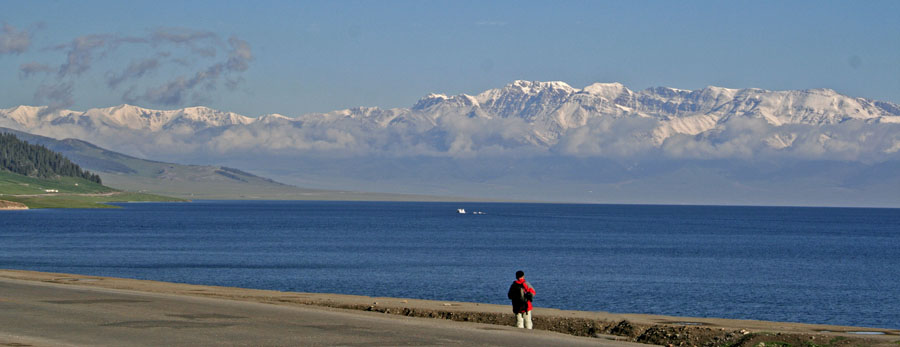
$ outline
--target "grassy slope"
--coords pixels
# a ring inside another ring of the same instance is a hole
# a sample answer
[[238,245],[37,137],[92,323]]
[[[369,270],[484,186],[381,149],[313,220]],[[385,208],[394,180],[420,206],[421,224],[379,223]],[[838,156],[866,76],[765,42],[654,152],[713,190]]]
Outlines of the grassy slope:
[[368,196],[363,194],[305,189],[283,184],[247,173],[215,166],[185,165],[140,159],[104,149],[84,141],[72,139],[58,140],[4,128],[0,128],[0,132],[10,132],[31,143],[42,144],[50,149],[61,153],[82,167],[100,175],[106,185],[127,191],[144,192],[193,199],[332,199],[349,196],[356,197]]
[[[5,171],[0,171],[0,200],[5,200],[23,203],[30,208],[107,208],[115,206],[102,204],[108,202],[147,201],[182,201],[178,199],[148,194],[123,192],[79,178],[65,177],[57,179],[43,179],[24,176]],[[60,191],[57,193],[46,193],[45,189],[54,189]]]
[[[83,143],[79,145],[79,155],[69,156],[77,163],[90,163],[83,157],[105,158],[101,166],[94,167],[86,165],[89,170],[99,173],[105,184],[124,190],[157,194],[188,199],[220,199],[313,200],[418,200],[413,196],[407,196],[307,189],[280,183],[244,172],[216,166],[186,165],[145,160],[110,152],[99,148],[86,147]],[[115,167],[119,170],[108,169]],[[104,166],[108,168],[105,172]]]
[[285,199],[310,193],[315,191],[282,184],[251,175],[224,170],[220,167],[208,166],[184,165],[133,160],[126,160],[122,163],[136,170],[129,174],[100,172],[101,177],[109,185],[128,190],[154,193],[193,199]]
[[62,177],[58,179],[44,179],[36,178],[20,175],[7,171],[0,171],[0,193],[7,194],[45,194],[45,189],[55,189],[62,193],[86,194],[95,193],[106,193],[116,191],[114,189],[79,178],[67,177]]
[[195,200],[229,200],[233,199],[242,200],[409,200],[413,201],[426,200],[442,201],[447,199],[424,196],[385,194],[304,189],[293,186],[269,182],[257,177],[244,177],[248,182],[231,180],[221,177],[208,167],[186,166],[182,165],[166,172],[177,171],[169,177],[143,177],[131,175],[109,174],[100,173],[104,182],[115,187],[142,192],[146,192]]
[[368,200],[391,201],[456,201],[461,200],[429,196],[407,195],[307,189],[280,183],[242,171],[215,166],[186,165],[146,160],[107,150],[84,141],[73,139],[58,140],[0,127],[0,132],[10,132],[31,143],[42,144],[50,149],[61,153],[80,166],[100,175],[105,185],[121,190],[162,195],[194,200],[203,199],[241,200],[250,199],[281,200]]
[[183,200],[155,195],[138,193],[122,193],[109,196],[88,196],[66,195],[39,197],[20,197],[0,196],[1,198],[5,200],[23,203],[30,208],[116,208],[116,206],[105,204],[111,202],[160,202],[183,201]]

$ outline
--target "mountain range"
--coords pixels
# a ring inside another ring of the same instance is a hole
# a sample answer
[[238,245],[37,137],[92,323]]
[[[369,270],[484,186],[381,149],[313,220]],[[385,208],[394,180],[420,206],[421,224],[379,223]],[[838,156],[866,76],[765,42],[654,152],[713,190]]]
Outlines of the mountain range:
[[831,89],[776,91],[714,87],[692,90],[658,87],[635,92],[618,83],[595,83],[578,90],[563,82],[518,81],[474,95],[428,94],[409,108],[360,107],[323,113],[288,116],[273,114],[251,117],[198,106],[174,110],[154,110],[128,105],[77,111],[29,106],[0,109],[0,126],[56,138],[77,138],[139,158],[235,166],[304,187],[483,197],[569,201],[652,203],[823,204],[832,205],[894,205],[900,201],[870,191],[896,180],[892,171],[900,156],[900,106],[893,103],[843,95]]

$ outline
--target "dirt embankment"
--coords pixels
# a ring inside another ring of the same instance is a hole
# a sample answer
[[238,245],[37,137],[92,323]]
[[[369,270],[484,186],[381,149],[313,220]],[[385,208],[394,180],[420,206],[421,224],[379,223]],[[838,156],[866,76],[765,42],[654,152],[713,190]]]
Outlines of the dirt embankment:
[[25,210],[29,208],[25,205],[21,203],[3,200],[0,200],[0,210]]
[[[757,331],[721,327],[710,324],[690,322],[652,323],[624,320],[609,320],[536,314],[534,318],[534,329],[547,330],[571,335],[667,346],[699,346],[710,347],[729,346],[733,347],[798,346],[812,347],[819,346],[900,346],[900,338],[895,334],[885,333],[880,339],[851,336],[839,333],[831,334],[825,332],[811,333]],[[343,303],[335,301],[306,301],[305,304],[347,309],[370,311],[413,317],[435,318],[498,325],[509,325],[516,320],[511,313],[502,313],[471,311],[455,311],[426,308],[403,307],[380,305],[376,301],[373,305]],[[774,331],[779,323],[770,322]]]
[[[534,328],[573,335],[668,346],[729,346],[733,347],[798,346],[810,347],[821,346],[873,346],[900,347],[900,330],[744,320],[678,317],[653,315],[558,310],[538,307],[534,312]],[[266,303],[277,305],[311,305],[331,308],[378,312],[387,314],[511,326],[516,321],[508,306],[476,303],[375,297],[333,294],[302,293],[182,284],[117,278],[11,270],[0,270],[0,277],[24,280],[130,290],[146,292],[212,297]],[[858,335],[859,332],[879,335]]]

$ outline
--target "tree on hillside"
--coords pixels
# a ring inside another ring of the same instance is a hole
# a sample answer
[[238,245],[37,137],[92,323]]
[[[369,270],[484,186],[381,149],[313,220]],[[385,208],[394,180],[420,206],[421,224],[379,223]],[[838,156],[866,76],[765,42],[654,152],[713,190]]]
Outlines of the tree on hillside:
[[27,176],[44,178],[73,177],[82,178],[102,185],[102,181],[98,175],[82,169],[66,157],[43,146],[30,144],[26,141],[19,140],[15,135],[2,133],[0,137],[0,169]]

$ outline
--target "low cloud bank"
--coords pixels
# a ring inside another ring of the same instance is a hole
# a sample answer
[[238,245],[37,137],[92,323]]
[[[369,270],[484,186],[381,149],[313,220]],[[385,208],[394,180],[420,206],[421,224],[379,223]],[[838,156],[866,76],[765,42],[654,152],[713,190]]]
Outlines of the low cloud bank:
[[[99,121],[75,121],[41,125],[32,129],[20,129],[48,136],[82,138],[113,149],[127,148],[127,153],[152,158],[225,158],[233,156],[260,156],[273,155],[354,157],[359,156],[408,157],[425,156],[455,158],[562,156],[577,158],[601,158],[627,161],[682,160],[830,160],[873,163],[900,159],[900,124],[851,120],[837,124],[813,125],[795,124],[775,126],[760,119],[734,118],[698,135],[674,134],[656,144],[652,135],[663,123],[651,118],[631,117],[617,118],[609,117],[592,119],[583,126],[566,130],[551,144],[547,145],[526,121],[516,118],[472,118],[464,116],[446,116],[432,122],[416,118],[414,114],[391,114],[387,125],[381,127],[377,118],[361,120],[346,116],[328,120],[329,115],[314,115],[200,129],[194,123],[172,124],[161,130],[152,132],[108,126]],[[45,93],[65,95],[72,86],[62,85],[60,90],[48,88]]]

